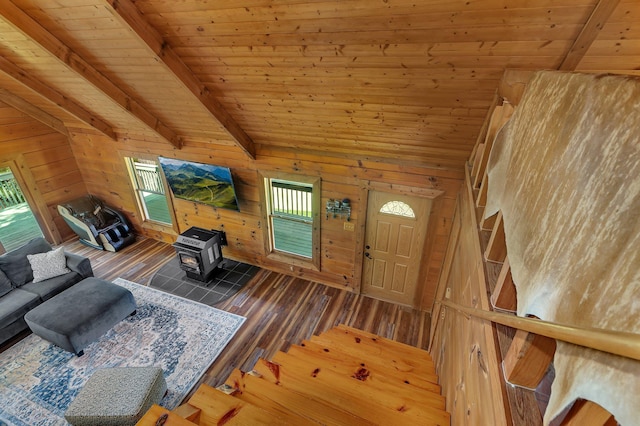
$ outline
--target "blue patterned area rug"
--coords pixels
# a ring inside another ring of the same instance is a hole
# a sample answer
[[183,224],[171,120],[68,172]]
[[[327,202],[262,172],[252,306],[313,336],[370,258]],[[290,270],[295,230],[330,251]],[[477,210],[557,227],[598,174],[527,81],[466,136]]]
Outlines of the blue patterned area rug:
[[97,341],[85,348],[83,356],[78,357],[55,346],[32,334],[0,354],[0,424],[23,426],[68,425],[63,416],[68,406],[94,371],[104,368],[128,366],[158,366],[163,368],[169,391],[160,404],[169,409],[175,408],[202,376],[243,324],[245,318],[192,301],[118,278],[113,282],[130,290],[134,295],[137,305],[136,315],[127,318],[119,323]]

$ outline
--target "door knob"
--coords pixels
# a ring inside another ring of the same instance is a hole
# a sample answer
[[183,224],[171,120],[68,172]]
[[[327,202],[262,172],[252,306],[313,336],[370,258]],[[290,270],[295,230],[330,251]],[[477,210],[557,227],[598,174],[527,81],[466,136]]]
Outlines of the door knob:
[[370,258],[368,259],[372,259],[372,258],[369,253],[370,252],[365,252],[365,257]]
[[370,247],[369,245],[365,245],[367,246],[365,247],[367,250],[371,248]]

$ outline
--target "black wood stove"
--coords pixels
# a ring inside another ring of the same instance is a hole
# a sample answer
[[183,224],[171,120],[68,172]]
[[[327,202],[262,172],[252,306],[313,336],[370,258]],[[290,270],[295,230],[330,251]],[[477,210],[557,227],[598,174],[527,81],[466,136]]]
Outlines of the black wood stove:
[[221,248],[222,245],[227,245],[226,236],[223,231],[209,230],[196,227],[192,227],[179,235],[173,246],[178,256],[180,264],[180,268],[186,272],[187,277],[203,282],[207,282],[212,278],[223,259]]

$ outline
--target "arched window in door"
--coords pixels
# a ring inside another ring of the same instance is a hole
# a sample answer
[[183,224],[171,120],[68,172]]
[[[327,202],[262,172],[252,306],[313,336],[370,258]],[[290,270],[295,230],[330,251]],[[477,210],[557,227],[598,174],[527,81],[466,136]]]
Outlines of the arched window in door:
[[381,206],[380,213],[390,214],[410,218],[415,218],[415,214],[412,208],[407,204],[401,201],[390,201]]

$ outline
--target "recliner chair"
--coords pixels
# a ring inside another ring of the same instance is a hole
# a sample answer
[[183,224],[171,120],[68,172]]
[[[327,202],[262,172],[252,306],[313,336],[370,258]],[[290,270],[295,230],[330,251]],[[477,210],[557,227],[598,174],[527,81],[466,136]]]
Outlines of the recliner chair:
[[115,252],[129,245],[135,241],[135,237],[127,220],[121,213],[107,206],[99,199],[90,194],[57,206],[58,212],[70,227],[80,238],[80,242],[97,249]]

